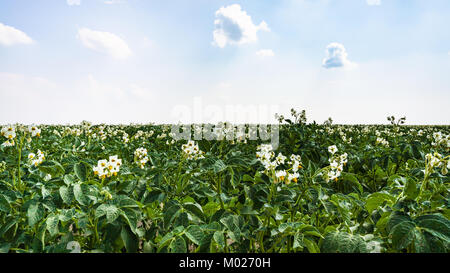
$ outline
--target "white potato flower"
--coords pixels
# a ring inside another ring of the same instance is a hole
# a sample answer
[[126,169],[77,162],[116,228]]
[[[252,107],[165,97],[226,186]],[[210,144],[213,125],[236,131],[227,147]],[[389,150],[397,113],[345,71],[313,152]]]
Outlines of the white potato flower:
[[338,149],[336,145],[333,145],[328,147],[328,151],[333,155],[338,151]]

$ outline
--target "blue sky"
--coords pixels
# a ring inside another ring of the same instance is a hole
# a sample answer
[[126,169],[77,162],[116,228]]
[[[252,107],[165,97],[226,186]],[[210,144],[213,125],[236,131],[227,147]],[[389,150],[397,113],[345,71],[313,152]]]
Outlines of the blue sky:
[[115,0],[56,0],[52,1],[0,0],[0,123],[77,123],[83,120],[112,123],[147,122],[215,122],[222,120],[237,122],[272,122],[274,113],[288,114],[290,108],[306,109],[309,118],[321,123],[330,116],[338,123],[386,123],[387,115],[406,116],[408,124],[449,124],[450,106],[450,0],[291,0],[269,1],[256,0],[236,1],[205,0],[185,1]]

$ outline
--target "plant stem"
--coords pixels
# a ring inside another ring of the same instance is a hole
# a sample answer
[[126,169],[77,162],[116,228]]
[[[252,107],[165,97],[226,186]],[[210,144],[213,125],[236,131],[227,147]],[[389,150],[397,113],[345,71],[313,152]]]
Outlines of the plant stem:
[[221,208],[222,209],[224,210],[225,209],[223,201],[221,195],[222,192],[221,187],[221,181],[220,176],[219,178],[216,182],[217,191],[220,204]]
[[24,139],[24,135],[22,135],[20,139],[20,141],[18,149],[19,149],[18,152],[18,188],[22,190],[24,190],[25,189],[21,189],[22,184],[21,177],[21,170],[20,172],[21,166],[21,160],[23,145]]

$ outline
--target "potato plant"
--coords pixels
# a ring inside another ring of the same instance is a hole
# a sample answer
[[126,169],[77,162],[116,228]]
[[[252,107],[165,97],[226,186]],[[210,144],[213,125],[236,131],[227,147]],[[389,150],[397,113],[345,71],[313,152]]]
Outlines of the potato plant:
[[307,123],[304,115],[295,116],[291,119],[280,118],[280,145],[275,151],[266,142],[245,137],[233,140],[202,140],[196,141],[174,140],[169,125],[93,125],[87,122],[71,126],[48,125],[28,126],[18,124],[2,126],[0,156],[0,252],[40,253],[95,252],[120,253],[124,252],[167,253],[221,252],[226,253],[282,253],[295,252],[324,253],[409,252],[450,252],[449,146],[450,127],[446,126],[407,126],[394,122],[390,125],[332,125],[331,119],[325,124]]

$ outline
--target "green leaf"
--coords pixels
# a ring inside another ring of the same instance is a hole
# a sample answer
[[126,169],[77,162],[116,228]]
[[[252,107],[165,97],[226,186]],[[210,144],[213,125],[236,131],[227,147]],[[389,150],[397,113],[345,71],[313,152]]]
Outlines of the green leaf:
[[187,227],[189,224],[189,218],[188,213],[179,211],[178,218],[177,216],[174,222],[174,226],[179,227]]
[[119,195],[112,201],[120,208],[137,208],[138,206],[138,205],[135,200],[127,196],[123,195]]
[[368,196],[366,203],[366,208],[370,214],[371,213],[378,208],[385,202],[386,202],[391,205],[395,202],[395,197],[394,197],[387,193],[381,192],[377,192]]
[[0,237],[1,237],[10,230],[10,228],[17,224],[18,223],[18,219],[16,219],[11,216],[6,219],[10,218],[9,219],[9,221],[7,221],[1,226],[0,231]]
[[29,226],[33,226],[41,220],[43,219],[45,211],[43,206],[42,203],[32,203],[28,208],[27,212],[28,222]]
[[343,173],[342,176],[343,181],[347,181],[353,184],[358,189],[360,193],[363,193],[363,188],[361,184],[359,182],[355,175],[351,173]]
[[430,248],[430,251],[428,252],[435,253],[446,253],[448,252],[446,247],[444,243],[438,238],[434,236],[427,232],[425,232],[424,235]]
[[201,220],[204,220],[204,214],[202,208],[199,204],[193,203],[186,203],[182,205],[186,210],[197,217]]
[[416,225],[415,227],[414,222],[408,221],[403,221],[393,227],[390,233],[391,238],[392,236],[392,241],[393,245],[397,250],[401,250],[405,248],[411,244],[414,240],[417,234]]
[[415,200],[419,193],[419,190],[417,186],[415,181],[413,179],[409,178],[406,183],[404,189],[404,194],[407,198],[411,200]]
[[415,220],[418,226],[422,228],[434,236],[439,238],[443,240],[447,243],[450,243],[450,221],[440,214],[433,214],[431,215],[425,215],[417,217]]
[[253,182],[253,178],[250,176],[246,174],[244,174],[243,179],[244,182]]
[[127,251],[127,253],[135,253],[137,252],[139,247],[139,243],[138,239],[134,233],[129,230],[129,228],[123,225],[120,236]]
[[49,216],[46,221],[46,227],[49,232],[51,236],[54,236],[58,234],[59,230],[58,231],[59,216],[57,215],[51,215],[53,216]]
[[112,223],[120,216],[120,212],[118,208],[116,206],[109,204],[102,204],[96,209],[95,214],[96,218],[99,218],[105,215],[106,215],[107,223]]
[[311,253],[320,253],[320,250],[317,244],[312,240],[305,238],[303,238],[303,242],[306,246],[310,254]]
[[84,164],[80,163],[76,163],[74,166],[74,171],[77,177],[83,182],[87,181],[86,180],[86,168]]
[[224,234],[222,231],[216,231],[213,236],[214,240],[217,244],[223,248],[225,247],[225,243]]
[[85,194],[87,191],[86,185],[84,184],[78,183],[73,186],[73,191],[75,198],[78,202],[79,204],[83,205],[87,205],[88,203],[88,199],[86,195]]
[[72,220],[72,219],[76,213],[74,208],[71,209],[63,209],[59,214],[59,220],[63,222],[66,222]]
[[227,167],[223,161],[219,159],[215,161],[213,165],[213,170],[215,173],[219,173],[225,170]]
[[47,190],[46,188],[43,184],[41,188],[41,192],[42,198],[46,199],[45,198],[49,196],[50,196],[51,192],[48,188]]
[[69,187],[65,186],[61,186],[59,189],[60,196],[64,203],[70,205],[72,201],[73,197],[73,191],[71,191]]
[[322,245],[322,253],[367,253],[368,251],[366,243],[363,237],[359,235],[354,235],[344,232],[333,232],[326,235]]
[[159,241],[158,252],[169,243],[170,243],[173,236],[173,232],[168,232],[170,233],[165,234],[161,240]]
[[230,216],[221,219],[220,221],[230,232],[229,234],[231,239],[234,241],[239,241],[241,233],[241,232],[238,226],[237,227],[235,216],[231,215],[228,215]]
[[400,212],[393,212],[390,216],[386,227],[388,232],[390,233],[391,231],[396,225],[406,221],[407,222],[411,222],[412,220],[409,216],[404,214]]
[[251,206],[246,206],[242,207],[242,208],[240,212],[241,215],[258,215],[259,213],[255,210],[253,210]]
[[143,247],[143,253],[154,253],[154,248],[152,243],[150,242],[144,242]]
[[177,204],[174,204],[166,210],[164,212],[164,226],[167,227],[172,223],[174,219],[177,214],[177,213],[181,208],[182,207]]
[[424,234],[417,230],[413,233],[415,233],[414,246],[416,254],[417,253],[428,253],[430,252],[430,248],[427,240]]
[[[396,250],[401,250],[413,245],[415,252],[430,252],[430,247],[427,238],[423,232],[422,234],[420,227],[416,225],[416,222],[422,222],[419,216],[416,221],[412,221],[410,217],[406,215],[397,212],[392,215],[388,223],[389,236],[392,238],[392,242],[393,246]],[[425,217],[421,219],[425,219]]]
[[137,228],[138,219],[138,215],[135,211],[131,209],[126,208],[124,209],[123,209],[121,213],[122,217],[124,217],[128,224],[130,228],[133,233],[137,234],[136,228]]
[[10,243],[0,243],[0,253],[8,253],[11,245]]
[[66,185],[69,186],[75,183],[75,179],[73,175],[69,174],[66,175],[65,174],[63,180]]
[[299,249],[303,249],[304,245],[303,241],[304,237],[300,232],[297,232],[294,236],[293,244],[293,248],[296,249],[301,248]]
[[202,240],[204,235],[202,230],[199,226],[195,226],[191,225],[193,226],[189,226],[185,233],[188,238],[193,242],[198,245],[200,245],[200,243]]
[[2,211],[8,213],[10,212],[11,207],[8,201],[4,195],[0,195],[0,211]]
[[186,243],[183,237],[182,236],[178,236],[171,242],[170,247],[172,253],[185,253],[187,252],[187,248]]
[[41,171],[47,174],[49,174],[54,178],[61,176],[62,176],[65,174],[65,170],[63,166],[58,162],[53,160],[47,160],[49,161],[45,161],[37,168]]

